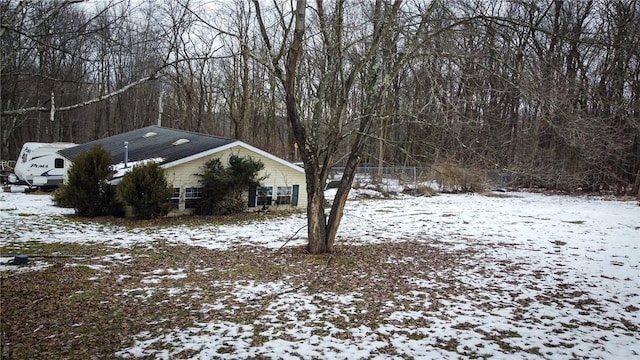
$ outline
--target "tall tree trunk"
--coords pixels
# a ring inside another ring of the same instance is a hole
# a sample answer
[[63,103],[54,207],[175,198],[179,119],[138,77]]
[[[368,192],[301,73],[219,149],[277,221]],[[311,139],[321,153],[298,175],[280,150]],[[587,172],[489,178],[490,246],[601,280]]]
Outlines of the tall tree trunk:
[[299,150],[305,166],[308,202],[307,207],[308,229],[308,251],[313,254],[326,253],[329,249],[326,238],[326,218],[324,214],[324,185],[318,170],[318,160],[307,142],[305,130],[301,121],[298,109],[298,102],[296,96],[296,77],[299,61],[302,55],[302,46],[305,29],[306,0],[296,0],[295,26],[292,42],[289,48],[285,68],[286,73],[285,80],[285,100],[288,119],[292,128],[294,138]]
[[357,171],[360,161],[365,140],[364,132],[371,122],[372,117],[369,114],[368,120],[361,122],[361,130],[358,134],[351,151],[344,170],[343,176],[338,187],[331,210],[325,236],[325,240],[328,252],[333,252],[335,240],[337,235],[338,229],[342,219],[348,195]]
[[324,184],[320,182],[319,176],[307,174],[307,185],[308,199],[307,212],[308,234],[308,240],[307,249],[310,254],[321,254],[333,251],[333,241],[329,242],[327,236],[327,226],[325,210]]

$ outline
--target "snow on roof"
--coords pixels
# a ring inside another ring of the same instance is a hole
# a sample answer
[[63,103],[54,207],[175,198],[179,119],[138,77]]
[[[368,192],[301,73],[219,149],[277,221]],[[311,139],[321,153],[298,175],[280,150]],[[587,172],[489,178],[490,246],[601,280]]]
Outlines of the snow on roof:
[[162,158],[154,158],[150,159],[146,159],[137,161],[129,162],[127,163],[126,168],[124,162],[117,163],[111,166],[112,170],[115,171],[113,178],[119,178],[123,176],[127,173],[131,171],[135,166],[141,166],[146,164],[150,162],[161,163],[165,160]]
[[177,140],[172,143],[173,146],[176,146],[188,143],[190,142],[190,140],[185,138],[182,138]]

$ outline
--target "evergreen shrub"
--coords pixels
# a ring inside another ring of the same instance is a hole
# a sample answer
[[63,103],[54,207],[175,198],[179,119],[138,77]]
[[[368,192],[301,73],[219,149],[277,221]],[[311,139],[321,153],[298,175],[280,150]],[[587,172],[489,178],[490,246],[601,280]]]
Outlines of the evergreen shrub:
[[117,192],[120,197],[127,205],[131,206],[134,216],[143,219],[148,219],[160,217],[167,215],[171,208],[171,198],[173,194],[173,190],[167,182],[164,169],[158,164],[154,162],[148,162],[147,164],[134,166],[134,168],[123,177],[117,188]]
[[243,197],[244,192],[253,186],[259,186],[264,177],[260,178],[258,174],[264,167],[263,163],[250,157],[231,156],[229,159],[229,167],[224,167],[220,159],[214,159],[207,162],[204,166],[204,174],[197,174],[202,177],[200,181],[203,185],[202,192],[202,196],[200,201],[195,209],[195,213],[199,215],[222,215],[238,213],[244,211],[247,206],[246,201]]
[[67,182],[60,187],[54,194],[53,199],[54,203],[59,206],[74,208],[77,215],[84,217],[93,217],[109,215],[116,216],[122,216],[124,212],[122,204],[117,200],[115,188],[107,182],[113,178],[113,172],[111,168],[112,160],[110,153],[102,149],[99,144],[90,150],[79,155],[74,161],[67,174]]

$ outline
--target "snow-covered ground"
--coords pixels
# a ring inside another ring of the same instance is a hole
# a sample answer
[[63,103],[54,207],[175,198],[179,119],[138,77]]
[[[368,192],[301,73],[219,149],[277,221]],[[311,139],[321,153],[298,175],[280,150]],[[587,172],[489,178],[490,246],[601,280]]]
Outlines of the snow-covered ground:
[[[195,359],[268,357],[279,358],[387,358],[382,349],[391,347],[398,356],[426,359],[439,358],[457,358],[464,354],[497,358],[590,358],[613,359],[640,358],[640,207],[633,201],[626,202],[589,197],[554,196],[526,193],[508,193],[509,197],[474,195],[447,195],[376,200],[350,200],[347,205],[336,246],[407,242],[424,242],[446,251],[471,250],[473,261],[457,271],[455,263],[448,274],[464,285],[466,291],[440,301],[437,308],[431,307],[430,295],[438,284],[410,274],[401,279],[424,291],[396,295],[401,307],[390,301],[381,312],[388,314],[386,322],[375,326],[360,325],[348,329],[348,334],[326,319],[326,314],[338,314],[348,323],[350,314],[358,308],[359,294],[310,294],[302,289],[293,289],[285,280],[272,283],[228,284],[236,301],[275,293],[261,318],[255,320],[254,325],[216,322],[201,323],[163,335],[139,333],[135,345],[116,354],[123,357],[148,356],[168,359],[186,349],[196,350]],[[122,248],[121,258],[127,258],[126,250],[132,246],[159,241],[217,249],[226,249],[243,244],[278,248],[294,236],[285,246],[298,246],[306,243],[305,217],[301,215],[237,225],[156,227],[139,229],[74,222],[59,216],[73,211],[52,206],[50,196],[15,193],[0,193],[0,217],[3,227],[0,245],[25,241],[95,243]],[[148,278],[150,284],[160,282],[163,276],[186,276],[181,269],[160,269]],[[260,333],[265,341],[259,346],[253,346],[251,340],[257,330],[267,328]],[[223,310],[222,298],[201,311]],[[320,334],[310,325],[310,317],[327,329]],[[44,265],[34,262],[19,271],[40,270]],[[16,271],[14,266],[0,265],[1,272]],[[158,345],[171,344],[172,350],[156,350]],[[221,347],[234,348],[232,353],[218,353]],[[452,351],[438,342],[447,342]],[[413,261],[409,258],[392,261]]]

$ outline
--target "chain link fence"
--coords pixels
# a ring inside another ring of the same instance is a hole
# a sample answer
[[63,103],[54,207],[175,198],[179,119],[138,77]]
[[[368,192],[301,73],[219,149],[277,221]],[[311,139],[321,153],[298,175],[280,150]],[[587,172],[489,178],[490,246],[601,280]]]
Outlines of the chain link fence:
[[[430,188],[436,191],[455,192],[458,187],[462,189],[470,188],[466,191],[474,191],[501,189],[510,188],[516,185],[520,178],[517,173],[503,169],[499,170],[474,171],[470,181],[466,175],[452,174],[450,170],[444,171],[440,168],[436,167],[394,166],[379,167],[375,166],[358,166],[353,184],[355,188],[371,186],[387,192],[409,192],[423,188]],[[345,167],[333,167],[330,173],[328,181],[328,188],[336,187],[344,172]],[[466,182],[479,182],[475,186],[471,186]],[[464,170],[465,174],[470,174],[471,170]]]
[[[420,173],[420,169],[416,167],[406,166],[387,166],[383,167],[371,166],[359,166],[356,171],[353,186],[355,187],[374,186],[379,189],[388,192],[402,192],[408,188],[415,189],[418,185]],[[344,172],[345,167],[332,167],[328,181],[328,188],[336,187]]]

